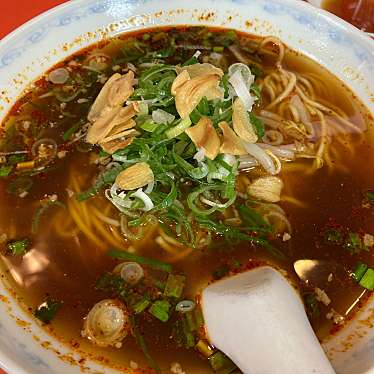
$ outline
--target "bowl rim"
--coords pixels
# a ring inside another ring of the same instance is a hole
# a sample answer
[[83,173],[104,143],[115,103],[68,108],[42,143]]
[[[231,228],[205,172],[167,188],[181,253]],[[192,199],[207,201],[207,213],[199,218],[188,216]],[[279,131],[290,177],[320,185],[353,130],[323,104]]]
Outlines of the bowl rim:
[[[44,18],[48,17],[53,14],[69,8],[73,9],[82,4],[91,2],[94,3],[100,3],[100,0],[68,0],[65,2],[55,6],[47,10],[25,22],[13,30],[0,40],[0,52],[11,40],[24,32],[30,27],[39,22]],[[339,24],[350,30],[357,37],[358,37],[372,48],[374,48],[374,40],[366,33],[347,21],[328,11],[323,8],[314,6],[306,0],[282,0],[282,2],[291,4],[301,9],[305,7],[311,11],[324,16],[335,24]],[[158,0],[161,2],[167,2],[170,0]],[[241,0],[248,3],[251,0]],[[139,0],[137,2],[141,4],[142,0]],[[266,2],[266,0],[261,1]]]
[[[101,0],[76,0],[72,1],[68,1],[53,7],[32,18],[9,33],[3,38],[0,41],[0,52],[4,49],[16,38],[27,32],[29,28],[48,18],[53,15],[57,14],[66,10],[74,10],[84,4],[100,4]],[[306,1],[294,0],[282,0],[282,2],[287,3],[299,9],[303,9],[307,8],[309,13],[314,13],[317,18],[319,14],[329,21],[329,23],[335,27],[342,26],[347,32],[351,33],[354,37],[359,39],[371,49],[373,50],[373,57],[374,55],[374,40],[362,31],[353,25],[337,16],[321,8],[316,7]],[[1,368],[9,373],[25,374],[29,374],[18,361],[6,355],[4,351],[0,350],[0,368]],[[169,0],[159,0],[160,3],[171,1]],[[242,0],[242,2],[250,2],[250,0]],[[142,1],[138,0],[137,3],[142,3]],[[267,0],[260,0],[265,3]],[[132,31],[124,31],[124,33],[130,32]],[[367,109],[372,112],[371,108]],[[178,25],[182,23],[174,23]],[[153,27],[157,27],[156,23]],[[128,0],[122,0],[125,2]]]

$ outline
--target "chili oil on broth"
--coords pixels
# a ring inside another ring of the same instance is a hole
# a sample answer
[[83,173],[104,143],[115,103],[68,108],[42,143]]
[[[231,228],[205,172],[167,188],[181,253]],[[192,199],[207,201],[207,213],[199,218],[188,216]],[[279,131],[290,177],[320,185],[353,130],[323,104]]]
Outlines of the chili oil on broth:
[[[24,199],[6,192],[7,183],[0,178],[0,189],[2,198],[1,227],[11,239],[32,237],[32,247],[23,258],[3,254],[2,259],[7,281],[22,298],[25,306],[34,310],[44,301],[47,294],[64,303],[50,326],[54,333],[64,341],[72,344],[100,359],[104,357],[113,364],[127,367],[131,360],[143,365],[145,361],[133,338],[127,336],[121,349],[109,348],[96,348],[80,336],[82,320],[93,305],[108,296],[94,287],[98,278],[103,272],[112,270],[116,263],[106,255],[105,251],[116,243],[118,247],[126,248],[130,245],[125,239],[114,237],[113,228],[102,222],[101,227],[107,234],[103,234],[96,226],[83,225],[91,235],[63,221],[73,220],[69,215],[80,203],[72,203],[70,192],[89,188],[96,171],[96,165],[92,163],[93,151],[82,153],[73,147],[68,149],[68,156],[55,161],[56,169],[33,178],[33,188]],[[355,231],[373,232],[374,228],[370,215],[364,216],[363,211],[353,222],[351,213],[361,206],[362,191],[372,188],[373,172],[370,167],[374,157],[371,143],[360,135],[344,135],[346,144],[354,145],[354,152],[348,153],[343,141],[329,168],[325,167],[310,174],[311,161],[306,160],[284,166],[281,176],[285,184],[284,194],[300,201],[302,206],[283,200],[281,204],[292,226],[292,237],[288,242],[277,241],[277,246],[289,256],[288,261],[276,261],[263,250],[243,243],[235,245],[223,243],[216,248],[192,251],[186,257],[175,262],[174,266],[187,275],[186,296],[192,296],[212,279],[212,274],[218,267],[239,261],[243,269],[251,260],[263,260],[281,267],[297,282],[293,269],[293,261],[305,258],[333,260],[343,264],[347,270],[354,267],[357,257],[352,257],[340,247],[326,246],[320,235],[332,219],[340,225]],[[177,347],[170,337],[170,328],[163,323],[144,317],[147,328],[143,332],[151,352],[166,373],[172,361],[180,362],[185,371],[193,373],[211,372],[206,360],[202,359],[192,350],[188,351]],[[319,75],[326,84],[326,92],[321,92],[321,96],[348,113],[350,119],[361,127],[368,123],[370,116],[344,85],[315,63],[291,51],[287,51],[284,66],[292,71],[303,73],[307,71]],[[31,224],[38,201],[55,194],[68,208],[52,207],[41,218],[42,229],[34,236],[30,235]],[[355,301],[363,290],[348,278],[344,286],[348,293],[344,299],[334,299],[334,293],[329,293],[333,308],[343,314]],[[154,240],[157,235],[156,230],[147,240],[135,246],[139,254],[169,262],[171,256],[159,247]],[[115,213],[113,209],[102,195],[84,203],[86,211],[79,211],[82,218],[86,213],[94,215],[93,209]],[[321,317],[312,319],[313,326],[320,339],[327,336],[333,324],[324,317],[329,309],[322,306]],[[106,55],[117,56],[124,40],[120,38],[101,45]],[[60,141],[61,135],[71,124],[65,123],[63,128],[50,127],[42,135]],[[38,121],[57,122],[59,113],[57,109],[47,118],[39,118]],[[17,106],[10,116],[27,116],[21,107]],[[373,263],[369,252],[359,256],[369,265]],[[178,63],[191,56],[195,50],[189,50],[186,56],[178,56]],[[66,237],[62,233],[73,229],[74,236]],[[302,292],[310,292],[309,288],[299,283]],[[96,96],[100,88],[100,83],[92,90]],[[235,62],[233,56],[228,53],[228,63]],[[88,105],[82,112],[82,117],[87,115]],[[343,286],[337,283],[336,291]],[[112,241],[107,239],[108,234],[112,236]],[[29,113],[36,109],[28,108]]]

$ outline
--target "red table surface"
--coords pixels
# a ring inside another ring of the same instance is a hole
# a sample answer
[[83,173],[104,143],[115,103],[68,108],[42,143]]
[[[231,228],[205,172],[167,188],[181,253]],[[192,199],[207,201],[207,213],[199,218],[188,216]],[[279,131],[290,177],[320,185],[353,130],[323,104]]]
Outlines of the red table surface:
[[[9,33],[27,21],[49,9],[55,6],[63,3],[68,0],[12,0],[10,1],[0,0],[0,14],[2,15],[0,25],[0,40]],[[0,374],[5,374],[1,369],[0,370]]]
[[0,0],[0,12],[1,16],[0,29],[0,39],[27,21],[34,17],[55,6],[63,3],[68,0],[12,0],[8,1],[4,0]]
[[[49,9],[55,6],[66,2],[66,0],[38,0],[34,1],[26,0],[12,0],[10,1],[0,0],[0,14],[2,15],[0,25],[0,40],[9,33],[27,21]],[[0,370],[0,374],[5,374],[1,369]]]

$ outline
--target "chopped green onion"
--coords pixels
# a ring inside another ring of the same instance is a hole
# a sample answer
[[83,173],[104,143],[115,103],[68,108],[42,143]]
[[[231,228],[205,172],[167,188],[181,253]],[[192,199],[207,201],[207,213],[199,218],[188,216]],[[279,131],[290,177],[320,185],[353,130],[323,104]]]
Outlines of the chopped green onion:
[[163,292],[165,288],[166,284],[166,282],[160,280],[154,277],[150,276],[149,279],[153,286],[154,286],[159,289],[159,290]]
[[369,202],[374,202],[374,191],[367,191],[365,194],[366,197]]
[[197,124],[201,117],[204,116],[208,116],[208,118],[211,114],[210,106],[209,103],[208,99],[204,96],[196,107],[192,112],[190,115],[190,117],[193,123],[196,124]]
[[14,255],[19,256],[17,255],[22,255],[26,253],[29,246],[29,240],[27,239],[22,239],[24,240],[20,240],[8,243],[7,246],[9,252]]
[[106,152],[102,149],[99,151],[99,157],[105,157],[110,156],[110,154]]
[[364,275],[368,268],[368,265],[365,264],[361,262],[359,262],[356,266],[353,273],[352,272],[352,276],[357,282],[361,282],[360,281]]
[[215,39],[218,44],[221,44],[227,47],[228,46],[234,43],[237,39],[237,34],[235,30],[229,30],[229,31],[222,33],[221,33],[214,35]]
[[144,130],[145,131],[150,132],[154,132],[157,128],[159,125],[151,120],[146,120],[141,126],[140,124],[140,128]]
[[[285,257],[284,253],[277,248],[271,244],[265,239],[261,238],[259,238],[257,243],[262,246],[262,247],[268,251],[268,253],[275,257],[279,259],[285,259],[286,255]],[[256,241],[253,242],[256,243]]]
[[251,65],[250,68],[252,74],[255,75],[256,78],[259,78],[263,76],[264,74],[263,70],[258,66],[256,65]]
[[186,322],[190,331],[192,332],[197,331],[199,327],[195,317],[195,315],[194,311],[190,311],[192,312],[186,312],[184,315]]
[[96,288],[97,289],[102,291],[115,293],[117,295],[121,294],[124,289],[125,285],[123,278],[118,275],[110,273],[103,273],[97,281],[95,286]]
[[118,174],[123,170],[123,166],[119,165],[109,169],[102,174],[97,180],[94,185],[89,190],[82,192],[81,192],[76,195],[76,199],[79,201],[83,201],[88,199],[93,196],[99,193],[100,189],[108,185],[112,184],[115,180]]
[[148,297],[149,296],[144,296],[137,302],[133,305],[132,304],[132,308],[135,314],[138,314],[142,312],[150,305],[150,301]]
[[150,354],[147,345],[143,336],[140,331],[136,320],[134,316],[130,316],[130,322],[133,333],[133,334],[138,345],[141,349],[148,364],[152,369],[154,369],[157,374],[161,374],[161,371],[159,367]]
[[348,237],[346,240],[345,244],[345,248],[353,254],[356,253],[360,252],[364,247],[361,239],[358,233],[349,232]]
[[193,312],[194,314],[196,325],[198,329],[199,329],[203,328],[204,324],[204,319],[203,315],[202,310],[200,307],[196,307]]
[[215,350],[204,340],[199,340],[195,347],[201,354],[207,358],[208,358],[213,354]]
[[160,210],[169,208],[174,202],[176,200],[178,193],[177,187],[176,187],[175,183],[172,182],[171,184],[171,188],[168,194],[164,197],[162,201],[156,205],[153,209],[153,211],[158,211]]
[[188,313],[187,313],[183,316],[182,321],[182,326],[184,337],[184,343],[186,348],[190,348],[194,347],[196,343],[195,341],[195,337],[191,329],[187,319],[186,317]]
[[211,366],[215,373],[220,374],[229,374],[233,372],[237,368],[233,362],[226,356],[221,352],[219,351],[209,357],[209,362]]
[[146,41],[150,39],[150,34],[146,33],[148,34],[143,34],[142,37],[143,40]]
[[222,46],[214,46],[213,48],[213,52],[220,53],[222,53],[224,51],[224,47]]
[[361,286],[371,291],[374,290],[374,269],[368,268],[365,273],[361,279],[359,283]]
[[281,259],[285,258],[285,255],[279,250],[270,244],[266,239],[259,237],[251,235],[251,233],[247,233],[242,231],[238,228],[227,226],[221,223],[217,223],[205,217],[197,216],[196,219],[198,225],[214,232],[222,235],[231,241],[234,240],[245,241],[249,241],[253,243],[261,246],[266,249],[269,253],[278,258]]
[[218,203],[214,205],[209,208],[204,209],[199,207],[196,203],[200,201],[200,195],[210,192],[217,191],[222,193],[225,189],[226,185],[221,183],[221,184],[202,185],[196,188],[191,192],[189,194],[187,198],[187,203],[189,207],[192,211],[198,215],[202,216],[206,216],[211,214],[216,211],[222,211],[230,206],[235,202],[236,198],[236,192],[234,191],[232,195],[228,197],[228,199],[226,202]]
[[7,177],[11,172],[13,168],[13,166],[11,165],[5,165],[1,167],[0,168],[0,177]]
[[48,298],[44,303],[40,305],[36,311],[34,313],[35,317],[39,319],[41,321],[46,324],[50,323],[60,308],[61,307],[61,303],[50,298]]
[[305,296],[305,302],[308,314],[312,317],[319,317],[320,313],[319,306],[318,302],[314,294],[309,294]]
[[54,89],[53,92],[54,95],[59,101],[67,103],[72,101],[78,97],[82,91],[82,89],[80,89],[70,95],[66,93],[59,89]]
[[195,64],[199,62],[197,58],[193,55],[193,56],[184,62],[181,66],[187,66]]
[[179,124],[167,130],[165,133],[168,139],[171,139],[176,137],[183,133],[184,133],[185,130],[190,127],[192,123],[190,118],[189,117],[185,117],[187,118],[182,119]]
[[257,84],[253,83],[251,86],[250,90],[252,94],[253,93],[256,96],[258,100],[261,100],[261,89]]
[[9,164],[14,165],[19,163],[25,161],[26,157],[25,154],[14,154],[10,156],[9,155],[8,162]]
[[183,291],[185,284],[186,278],[185,276],[179,275],[169,274],[165,288],[164,292],[164,296],[169,297],[180,298],[183,292]]
[[172,265],[154,259],[148,258],[131,253],[120,250],[112,249],[108,251],[108,255],[111,257],[124,260],[137,262],[138,263],[144,265],[167,272],[171,272],[172,270]]
[[20,195],[23,193],[28,192],[31,190],[33,183],[32,179],[28,177],[24,176],[20,176],[9,183],[7,190],[9,192],[16,195]]
[[69,128],[63,135],[63,139],[64,141],[68,141],[73,135],[81,126],[81,125],[80,121]]
[[256,228],[261,229],[260,231],[267,227],[270,232],[270,228],[271,229],[269,225],[259,213],[255,210],[248,207],[244,205],[240,205],[238,209],[240,214],[240,216],[243,220],[245,224],[254,230],[256,230]]
[[168,321],[170,317],[170,312],[169,314],[170,308],[170,303],[166,300],[156,300],[151,306],[148,310],[152,315],[158,319],[163,322],[167,322]]
[[186,313],[191,311],[195,309],[196,304],[194,301],[190,300],[182,300],[175,306],[176,311],[183,313]]
[[251,113],[248,113],[249,119],[251,123],[254,127],[259,138],[262,138],[265,134],[265,127],[263,121],[256,116],[253,112],[249,112]]
[[198,167],[193,167],[190,163],[186,161],[180,156],[176,153],[174,153],[173,156],[175,161],[184,171],[188,173],[188,175],[195,179],[201,179],[207,176],[208,172],[208,168],[205,163],[201,163]]
[[154,52],[154,58],[165,58],[173,56],[175,53],[175,48],[172,46],[170,46],[168,47]]
[[173,330],[173,337],[176,342],[178,346],[180,346],[184,347],[188,349],[194,347],[195,345],[195,336],[189,328],[184,315],[182,314],[181,314],[179,319],[174,323]]
[[123,62],[128,62],[135,61],[146,53],[147,45],[134,38],[128,38],[126,42],[121,50],[121,51],[123,55],[123,59],[120,60],[121,64]]
[[197,104],[197,109],[201,115],[205,116],[209,116],[211,113],[210,107],[208,99],[204,96],[200,101],[198,105]]
[[330,229],[325,232],[325,240],[330,243],[337,244],[341,243],[342,241],[342,236],[340,232],[336,230],[332,229]]

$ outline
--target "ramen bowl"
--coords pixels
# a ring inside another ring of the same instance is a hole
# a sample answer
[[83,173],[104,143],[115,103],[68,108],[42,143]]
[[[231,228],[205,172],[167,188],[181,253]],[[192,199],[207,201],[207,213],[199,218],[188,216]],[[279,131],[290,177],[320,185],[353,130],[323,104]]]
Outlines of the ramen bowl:
[[[11,106],[32,81],[52,66],[73,53],[100,40],[128,31],[138,30],[148,27],[171,25],[206,25],[232,28],[260,36],[275,35],[290,47],[316,61],[344,82],[374,114],[374,42],[351,25],[328,13],[297,0],[222,0],[218,2],[211,0],[171,1],[143,0],[77,0],[55,8],[25,24],[0,42],[0,118],[4,118]],[[22,302],[12,289],[0,282],[0,364],[9,374],[76,373],[83,371],[88,373],[103,372],[109,373],[116,371],[84,356],[78,349],[74,350],[48,333],[20,306]],[[354,373],[359,374],[374,372],[374,332],[371,328],[374,322],[374,300],[369,300],[363,310],[341,330],[322,343],[337,373],[346,374]],[[34,264],[36,272],[38,264]]]

